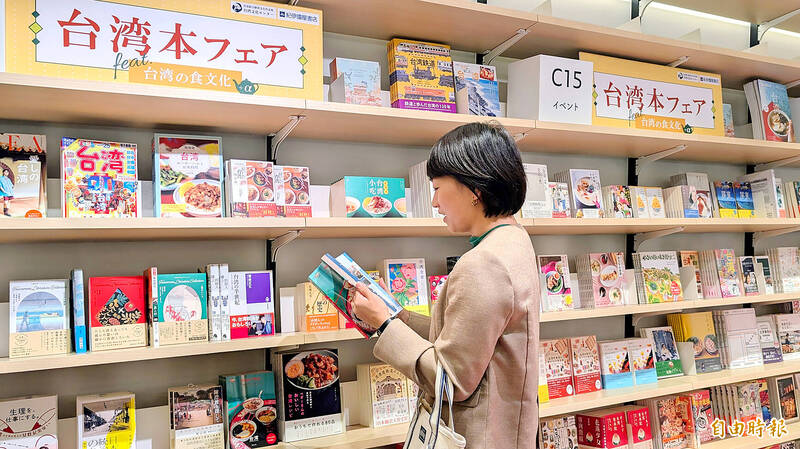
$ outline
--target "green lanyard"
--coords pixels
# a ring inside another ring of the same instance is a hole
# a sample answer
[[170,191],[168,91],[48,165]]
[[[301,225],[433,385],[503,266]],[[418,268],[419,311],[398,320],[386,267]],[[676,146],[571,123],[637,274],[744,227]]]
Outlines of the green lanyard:
[[470,237],[469,240],[470,245],[474,248],[475,247],[490,233],[496,229],[504,226],[508,226],[511,224],[501,224],[492,228],[479,237]]

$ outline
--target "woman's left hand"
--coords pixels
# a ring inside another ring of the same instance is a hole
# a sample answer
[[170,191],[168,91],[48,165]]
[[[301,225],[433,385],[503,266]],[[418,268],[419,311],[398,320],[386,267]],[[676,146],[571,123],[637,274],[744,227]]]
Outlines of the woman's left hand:
[[375,328],[379,328],[391,315],[388,308],[381,298],[369,290],[366,284],[360,282],[356,286],[357,293],[352,300],[352,306],[354,314],[360,319]]

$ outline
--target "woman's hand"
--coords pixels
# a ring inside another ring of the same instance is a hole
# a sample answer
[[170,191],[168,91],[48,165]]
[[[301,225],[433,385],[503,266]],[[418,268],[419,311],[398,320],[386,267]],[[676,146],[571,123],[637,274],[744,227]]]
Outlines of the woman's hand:
[[[352,308],[354,313],[358,318],[375,328],[379,328],[391,315],[388,308],[381,298],[368,289],[365,283],[359,282],[356,286],[357,293],[352,300]],[[386,289],[385,284],[380,280],[381,287]]]

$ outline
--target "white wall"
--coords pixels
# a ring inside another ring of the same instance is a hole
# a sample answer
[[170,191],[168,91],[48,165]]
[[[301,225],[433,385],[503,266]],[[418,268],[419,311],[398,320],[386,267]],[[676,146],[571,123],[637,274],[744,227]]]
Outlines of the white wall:
[[[0,260],[4,261],[0,276],[0,302],[7,302],[7,281],[14,279],[65,277],[72,267],[83,267],[87,276],[139,274],[147,266],[156,265],[165,272],[191,271],[210,262],[228,262],[234,270],[263,268],[265,263],[265,242],[257,241],[82,243],[0,245]],[[1,376],[0,397],[52,393],[60,393],[60,417],[74,416],[74,395],[125,389],[135,391],[139,406],[148,407],[166,404],[166,388],[175,385],[213,381],[218,374],[260,369],[265,366],[264,350],[247,352],[59,370]],[[328,239],[295,241],[281,250],[278,259],[278,288],[302,282],[324,252],[347,251],[368,268],[384,257],[425,257],[429,274],[444,274],[446,256],[461,254],[469,248],[464,237],[409,239]],[[427,158],[428,148],[295,139],[289,138],[280,149],[279,163],[310,165],[313,184],[329,184],[344,175],[371,175],[407,177],[408,167]],[[49,177],[58,177],[58,147],[62,135],[133,142],[139,146],[139,178],[151,180],[150,146],[153,132],[161,130],[0,121],[0,132],[14,131],[48,134]],[[674,37],[702,25],[702,38],[715,45],[740,47],[740,31],[727,24],[711,24],[650,8],[643,23],[645,32]],[[547,163],[551,174],[567,168],[599,168],[603,184],[626,184],[627,169],[625,159],[579,156],[580,148],[565,148],[563,154],[523,153],[524,162]],[[627,21],[629,3],[618,0],[552,1],[554,15],[613,26]],[[532,239],[538,253],[567,253],[572,257],[588,251],[624,251],[625,237],[620,235],[571,236],[540,236]],[[376,60],[382,64],[384,88],[388,88],[384,41],[326,33],[324,46],[327,59],[337,56]],[[710,179],[729,178],[744,173],[744,166],[671,161],[659,161],[648,167],[642,175],[640,185],[664,185],[671,174],[687,171],[708,171]],[[743,252],[743,234],[699,234],[672,236],[646,243],[643,250],[730,248]],[[596,333],[601,339],[623,337],[623,317],[560,323],[543,324],[541,338]],[[265,136],[222,133],[225,158],[264,158]],[[355,364],[371,361],[371,342],[354,341],[333,345],[340,347],[344,381],[355,380]],[[734,104],[734,121],[739,125],[747,122],[746,102],[741,91],[724,90],[724,101]],[[790,56],[800,54],[800,41],[783,35],[769,36],[770,42],[792,41]],[[773,239],[767,245],[799,245],[797,233]],[[781,169],[777,172],[786,180],[800,179],[800,169]],[[504,79],[509,58],[496,59],[500,78]],[[456,60],[474,61],[474,55],[456,51]],[[538,2],[518,0],[515,6],[535,8]],[[664,323],[664,317],[656,317],[643,322],[648,325]],[[514,3],[510,0],[490,0],[490,4]],[[191,132],[215,134],[212,130],[196,129]]]

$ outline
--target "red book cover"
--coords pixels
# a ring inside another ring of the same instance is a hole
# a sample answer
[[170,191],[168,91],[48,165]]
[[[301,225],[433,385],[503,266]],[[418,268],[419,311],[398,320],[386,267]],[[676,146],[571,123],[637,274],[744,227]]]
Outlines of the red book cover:
[[573,370],[573,381],[576,394],[580,394],[597,391],[602,389],[601,371],[597,341],[595,336],[582,336],[570,338],[571,352],[571,358]]
[[628,446],[628,442],[625,413],[621,411],[599,410],[600,411],[591,412],[584,414],[576,414],[576,424],[578,436],[578,445],[594,448],[609,449]]
[[123,276],[119,277],[95,277],[89,279],[89,298],[90,350],[95,351],[143,346],[147,346],[147,306],[145,290],[145,281],[143,276]]
[[572,396],[575,392],[573,384],[572,364],[569,338],[554,340],[540,340],[540,351],[544,354],[546,379],[551,400],[567,396]]

